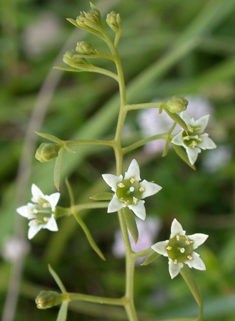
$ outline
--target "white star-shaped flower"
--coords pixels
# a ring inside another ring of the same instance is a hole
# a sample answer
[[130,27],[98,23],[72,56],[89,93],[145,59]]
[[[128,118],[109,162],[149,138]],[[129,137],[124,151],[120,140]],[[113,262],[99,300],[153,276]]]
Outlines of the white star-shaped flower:
[[188,115],[183,112],[180,115],[186,124],[188,129],[188,133],[184,130],[174,136],[171,142],[176,145],[183,146],[186,150],[190,163],[193,165],[202,149],[212,149],[216,148],[215,143],[209,138],[207,133],[203,133],[208,123],[210,115],[206,115],[195,121],[193,117],[191,120]]
[[145,221],[146,216],[146,212],[143,199],[147,197],[155,194],[160,191],[162,187],[154,183],[144,180],[140,183],[140,171],[139,166],[135,158],[131,163],[127,171],[124,176],[117,176],[110,174],[103,174],[102,176],[105,181],[112,189],[115,193],[112,199],[109,204],[108,209],[108,213],[115,212],[119,210],[124,207],[128,207],[130,209],[134,212],[136,216]]
[[204,243],[209,236],[201,233],[199,233],[187,236],[180,223],[175,219],[174,219],[171,226],[171,232],[170,239],[162,242],[158,242],[152,246],[152,249],[158,253],[169,258],[169,272],[172,279],[177,276],[180,272],[181,268],[183,268],[183,264],[187,264],[190,268],[194,268],[200,270],[206,270],[205,264],[199,256],[194,250]]
[[57,223],[54,216],[55,208],[57,204],[60,197],[60,193],[55,193],[48,196],[43,194],[39,188],[34,184],[33,184],[31,188],[33,198],[30,200],[34,203],[28,203],[27,205],[17,208],[17,212],[21,215],[25,217],[30,220],[28,234],[28,238],[31,239],[42,229],[47,229],[51,231],[58,231]]

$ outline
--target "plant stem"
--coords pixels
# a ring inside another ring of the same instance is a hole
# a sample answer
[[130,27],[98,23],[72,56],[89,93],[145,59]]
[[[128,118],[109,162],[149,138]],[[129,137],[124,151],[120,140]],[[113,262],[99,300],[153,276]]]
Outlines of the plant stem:
[[69,299],[72,301],[82,301],[95,303],[113,305],[125,306],[125,302],[124,298],[119,298],[113,299],[115,298],[109,298],[94,296],[82,294],[74,293],[68,293]]

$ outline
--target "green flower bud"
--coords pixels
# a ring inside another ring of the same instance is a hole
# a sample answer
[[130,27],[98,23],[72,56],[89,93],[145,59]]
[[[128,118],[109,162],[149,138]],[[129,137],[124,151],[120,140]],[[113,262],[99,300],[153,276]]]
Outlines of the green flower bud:
[[188,103],[188,101],[182,97],[174,96],[171,99],[166,102],[166,106],[168,110],[172,113],[178,113],[186,110]]
[[43,290],[45,291],[41,291],[37,297],[36,296],[35,303],[37,304],[37,308],[40,309],[47,309],[60,304],[67,298],[64,294],[61,294],[55,291],[47,291]]
[[91,3],[90,4],[90,5],[93,11],[90,13],[82,12],[81,11],[80,16],[77,17],[76,22],[79,27],[86,30],[88,28],[94,29],[99,31],[103,31],[103,29],[101,19],[101,15],[98,9]]
[[96,54],[96,50],[93,48],[91,44],[84,41],[82,41],[77,43],[77,46],[75,50],[80,54],[87,55]]
[[36,151],[35,156],[36,159],[43,163],[46,162],[47,162],[57,157],[58,155],[58,153],[61,147],[57,144],[51,143],[42,143],[38,148]]
[[114,32],[119,32],[117,31],[121,30],[121,20],[120,15],[113,11],[111,13],[107,14],[107,16],[106,21],[108,25]]
[[88,63],[86,59],[82,58],[79,57],[75,51],[67,51],[63,57],[63,62],[74,68],[76,68],[84,70],[90,69],[92,65],[89,63]]

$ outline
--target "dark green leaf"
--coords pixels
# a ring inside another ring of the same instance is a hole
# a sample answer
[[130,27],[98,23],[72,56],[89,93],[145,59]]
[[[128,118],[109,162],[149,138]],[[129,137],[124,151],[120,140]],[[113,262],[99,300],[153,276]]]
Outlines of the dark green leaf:
[[63,293],[67,293],[67,292],[62,282],[59,277],[56,273],[49,264],[48,267],[50,273],[54,279],[58,286],[62,292]]
[[136,243],[137,243],[139,234],[134,214],[128,207],[126,207],[122,209],[125,222],[135,242]]

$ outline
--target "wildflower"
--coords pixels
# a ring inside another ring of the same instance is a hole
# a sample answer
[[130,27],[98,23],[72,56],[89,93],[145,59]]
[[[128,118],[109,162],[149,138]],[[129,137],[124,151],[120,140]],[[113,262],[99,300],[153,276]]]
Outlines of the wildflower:
[[52,231],[58,231],[57,224],[54,215],[55,209],[59,199],[61,193],[55,193],[48,196],[43,194],[39,188],[34,184],[33,184],[31,189],[33,198],[30,200],[34,203],[29,203],[26,205],[18,208],[17,211],[19,214],[29,219],[30,220],[29,224],[28,238],[31,239],[42,229],[48,229]]
[[108,209],[108,213],[114,212],[119,210],[124,207],[127,207],[134,212],[136,216],[145,221],[146,213],[143,199],[147,197],[155,194],[160,191],[162,187],[154,183],[144,180],[140,183],[140,171],[139,166],[135,158],[131,163],[123,179],[123,175],[117,176],[110,174],[103,174],[102,176],[105,181],[112,189],[115,193],[112,199],[109,204]]
[[180,223],[175,219],[174,219],[171,226],[171,232],[170,239],[162,242],[158,242],[152,246],[152,249],[158,253],[169,258],[169,272],[172,279],[179,274],[182,267],[183,269],[183,264],[187,264],[190,268],[194,268],[200,270],[206,270],[205,264],[194,250],[204,243],[209,236],[201,233],[199,233],[187,236]]
[[186,150],[190,163],[193,165],[202,149],[212,149],[216,148],[215,143],[209,138],[207,133],[203,133],[208,123],[209,117],[211,115],[206,115],[195,121],[193,117],[191,120],[189,116],[182,112],[180,116],[186,124],[188,129],[188,133],[184,130],[174,136],[171,142],[176,145],[183,146]]

